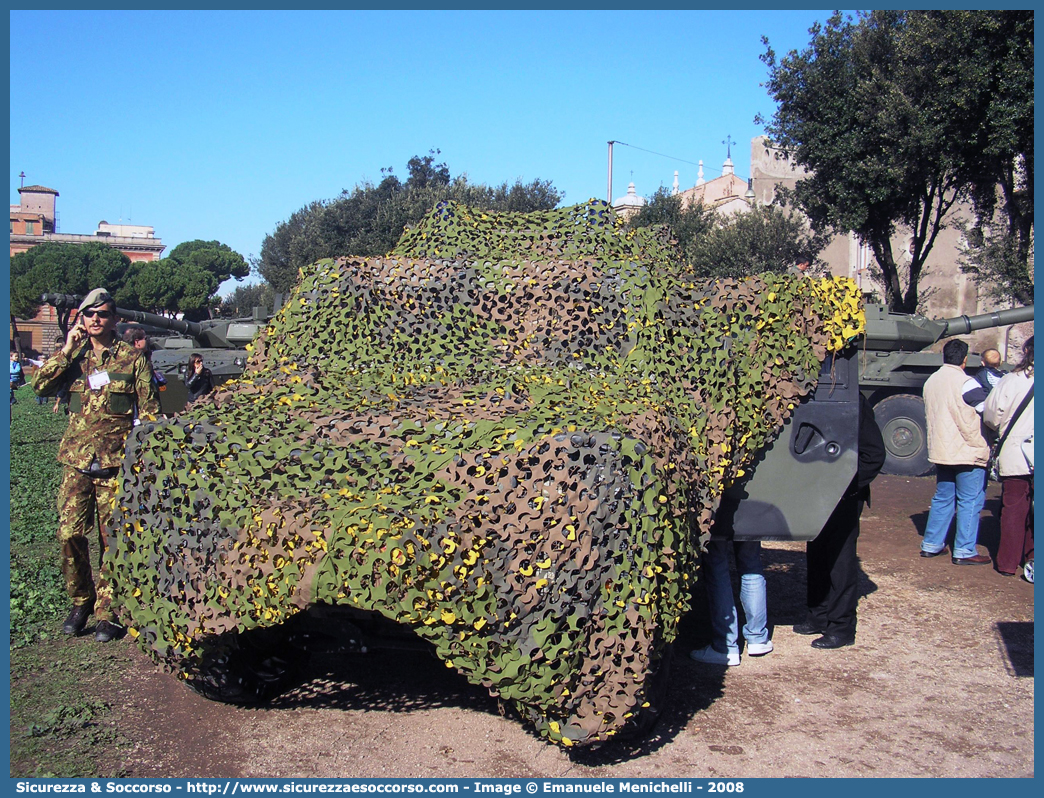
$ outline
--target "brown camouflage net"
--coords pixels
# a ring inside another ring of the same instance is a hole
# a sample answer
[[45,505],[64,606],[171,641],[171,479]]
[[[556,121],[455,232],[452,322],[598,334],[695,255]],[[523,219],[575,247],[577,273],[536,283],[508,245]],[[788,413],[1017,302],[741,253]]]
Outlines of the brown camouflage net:
[[276,625],[316,601],[378,611],[430,640],[445,663],[518,708],[547,739],[568,745],[609,739],[647,702],[647,678],[688,608],[701,535],[707,533],[721,491],[778,431],[796,403],[814,386],[821,361],[861,331],[862,313],[852,282],[772,276],[701,284],[686,277],[670,244],[650,231],[627,232],[604,203],[591,203],[539,214],[485,214],[452,204],[440,205],[385,258],[324,260],[306,270],[292,298],[256,341],[246,373],[176,419],[145,425],[131,438],[115,520],[114,577],[123,614],[143,649],[193,679],[200,651],[220,633]]

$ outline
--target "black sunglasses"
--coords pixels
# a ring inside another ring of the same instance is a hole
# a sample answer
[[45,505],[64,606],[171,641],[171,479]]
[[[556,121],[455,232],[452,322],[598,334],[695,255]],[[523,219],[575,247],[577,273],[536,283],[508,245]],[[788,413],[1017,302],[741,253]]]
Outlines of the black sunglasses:
[[81,315],[89,319],[97,316],[103,320],[107,320],[113,318],[114,314],[110,311],[104,310],[91,310],[90,309],[82,311]]

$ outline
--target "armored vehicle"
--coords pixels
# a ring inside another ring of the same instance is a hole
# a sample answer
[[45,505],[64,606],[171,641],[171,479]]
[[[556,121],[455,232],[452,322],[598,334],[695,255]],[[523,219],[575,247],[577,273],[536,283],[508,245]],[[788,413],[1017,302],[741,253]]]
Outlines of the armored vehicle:
[[143,424],[130,435],[114,516],[109,555],[117,609],[140,648],[207,697],[244,704],[265,700],[291,684],[302,647],[361,653],[376,643],[418,641],[473,684],[485,687],[546,740],[568,747],[605,741],[655,718],[680,621],[689,608],[703,541],[732,527],[737,537],[809,540],[817,535],[858,468],[859,340],[866,322],[854,282],[763,275],[742,280],[698,281],[685,271],[669,241],[650,230],[627,231],[604,202],[534,214],[486,213],[442,202],[385,257],[322,260],[306,269],[291,299],[254,341],[245,376],[174,418]]
[[[296,642],[313,643],[307,617],[329,638],[334,614],[346,618],[340,643],[345,652],[369,647],[369,627],[394,623],[425,643],[447,666],[494,694],[544,738],[567,747],[608,740],[657,710],[662,680],[723,490],[741,484],[766,448],[811,464],[837,481],[835,501],[855,471],[858,385],[851,351],[864,326],[856,285],[850,281],[814,281],[774,275],[715,282],[694,280],[665,236],[625,229],[603,202],[536,214],[490,214],[442,203],[386,257],[321,260],[305,270],[292,298],[254,341],[245,376],[172,419],[143,424],[130,435],[111,535],[110,560],[119,610],[140,647],[205,695],[227,701],[261,701],[285,686]],[[803,540],[818,533],[817,520],[790,519],[782,509],[778,535]],[[749,481],[748,505],[757,508],[756,480]]]
[[[928,462],[924,405],[920,392],[926,379],[942,365],[941,353],[923,351],[944,338],[969,334],[978,330],[1032,321],[1034,317],[1033,305],[977,315],[934,320],[915,314],[894,313],[881,305],[866,305],[866,329],[859,356],[859,387],[871,402],[884,436],[887,453],[884,473],[915,476],[929,473],[933,466]],[[977,355],[969,355],[969,370],[980,365]]]
[[[272,317],[274,311],[255,306],[252,317],[246,318],[209,320],[197,322],[167,317],[151,313],[117,307],[116,311],[122,321],[117,330],[121,335],[129,326],[140,326],[149,336],[153,349],[151,356],[152,364],[168,381],[160,394],[160,411],[166,415],[183,411],[188,397],[185,385],[188,360],[191,353],[196,352],[202,356],[205,366],[211,370],[216,386],[242,375],[248,358],[247,346]],[[78,295],[44,294],[41,301],[59,308],[76,308],[83,299]],[[275,296],[275,310],[283,303],[280,295]]]

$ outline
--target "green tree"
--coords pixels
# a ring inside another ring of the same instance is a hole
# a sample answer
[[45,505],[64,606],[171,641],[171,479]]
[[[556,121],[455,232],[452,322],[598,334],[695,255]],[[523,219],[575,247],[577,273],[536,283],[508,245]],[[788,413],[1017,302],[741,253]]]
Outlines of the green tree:
[[414,156],[407,162],[407,169],[410,175],[406,184],[406,189],[421,189],[442,186],[448,186],[450,182],[450,173],[446,163],[434,164],[434,159],[442,152],[437,149],[432,149],[427,156]]
[[438,202],[450,199],[487,210],[527,212],[554,208],[564,196],[549,181],[535,180],[527,184],[518,180],[493,187],[469,183],[465,175],[452,178],[446,163],[434,163],[440,150],[431,150],[428,155],[412,157],[407,164],[408,178],[404,183],[388,168],[381,169],[382,179],[378,184],[367,181],[329,201],[313,201],[296,212],[264,239],[257,273],[277,291],[288,292],[297,281],[299,269],[321,258],[345,256],[380,256],[393,249],[407,226],[418,222]]
[[[990,104],[990,87],[1006,80],[1002,73],[1013,62],[1020,65],[1019,85],[1032,80],[1032,12],[933,12],[875,11],[852,20],[835,13],[825,26],[813,25],[810,46],[778,60],[766,38],[764,59],[770,74],[766,85],[778,108],[765,130],[811,174],[798,182],[793,195],[816,231],[855,232],[873,251],[885,288],[887,302],[893,310],[913,312],[918,305],[918,283],[926,260],[955,203],[968,198],[984,201],[996,188],[1002,163],[1014,164],[1009,148],[989,154],[985,144],[1010,124],[999,104]],[[913,243],[909,268],[899,270],[890,242],[900,226],[912,233]],[[997,32],[980,41],[978,33],[995,28]],[[1010,34],[1019,40],[1006,46],[1001,39]]]
[[687,263],[692,263],[698,242],[705,237],[715,224],[715,213],[701,201],[682,208],[682,196],[670,192],[662,186],[648,198],[646,203],[629,219],[628,224],[632,228],[664,225],[669,229]]
[[1034,284],[1032,262],[1032,245],[1028,252],[1023,252],[1020,234],[1003,228],[996,230],[978,226],[965,231],[971,245],[960,261],[962,271],[971,274],[978,286],[990,296],[1001,301],[1027,305],[1034,303]]
[[801,219],[776,206],[765,207],[755,206],[751,211],[717,218],[712,226],[693,243],[689,263],[695,275],[708,278],[742,277],[769,272],[783,273],[803,256],[810,256],[821,247],[812,238]]
[[155,313],[173,313],[177,312],[179,292],[178,287],[179,281],[174,263],[167,258],[155,261],[138,262],[133,265],[130,278],[125,285],[114,297],[120,307],[145,310]]
[[181,313],[191,321],[209,318],[211,309],[216,303],[216,293],[221,284],[230,278],[241,279],[249,275],[250,268],[243,256],[218,241],[194,240],[177,245],[167,257],[159,260],[134,264],[131,276],[124,289],[114,296],[121,306],[171,315]]
[[[56,293],[84,295],[95,287],[105,287],[115,298],[122,291],[131,275],[131,262],[126,255],[102,243],[77,244],[45,242],[12,257],[10,273],[10,292],[12,325],[16,325],[16,318],[32,319],[39,310],[43,293]],[[68,332],[68,320],[72,309],[59,309],[59,325],[63,332]]]
[[218,241],[194,240],[180,244],[169,253],[168,258],[179,267],[191,266],[212,274],[219,284],[231,278],[242,279],[249,275],[250,268],[243,256],[233,250],[228,246]]
[[817,252],[823,244],[814,240],[801,219],[783,208],[755,206],[751,211],[727,216],[720,215],[700,201],[683,208],[681,195],[672,195],[666,188],[660,187],[628,222],[629,227],[666,226],[677,244],[684,260],[696,276],[707,278],[740,277],[766,272],[782,272],[798,260],[799,256]]
[[211,308],[215,303],[216,293],[220,284],[212,272],[190,263],[177,267],[177,286],[179,293],[177,302],[178,308],[186,319],[197,321],[211,317]]
[[275,292],[270,284],[262,282],[253,284],[237,286],[233,292],[222,300],[217,314],[222,318],[251,317],[254,307],[263,307],[272,311],[275,299]]
[[313,201],[294,213],[285,221],[279,224],[273,232],[265,237],[260,255],[255,266],[257,274],[279,291],[287,292],[296,280],[296,263],[300,262],[300,256],[296,251],[298,242],[306,242],[305,229],[311,219],[323,211],[324,203],[320,201]]
[[911,31],[955,59],[983,67],[969,73],[959,104],[967,121],[965,139],[968,143],[975,221],[964,231],[971,247],[962,259],[962,270],[972,274],[979,287],[995,298],[1027,304],[1033,303],[1034,149],[1034,93],[1033,12],[1025,11],[979,13],[969,11],[942,11],[922,14],[912,19]]
[[534,180],[529,183],[523,183],[518,178],[513,184],[503,183],[494,187],[461,183],[457,188],[459,196],[453,197],[468,206],[501,212],[529,212],[537,210],[549,210],[556,207],[564,195],[554,187],[550,180]]

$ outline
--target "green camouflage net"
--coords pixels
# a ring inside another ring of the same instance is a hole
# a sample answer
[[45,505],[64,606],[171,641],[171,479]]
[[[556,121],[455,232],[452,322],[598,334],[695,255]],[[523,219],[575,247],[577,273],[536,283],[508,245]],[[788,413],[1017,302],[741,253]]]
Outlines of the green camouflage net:
[[450,203],[439,205],[385,258],[323,260],[306,269],[291,299],[255,342],[246,373],[176,419],[144,424],[131,437],[114,524],[113,573],[119,603],[141,648],[192,680],[202,650],[221,633],[276,625],[316,601],[376,611],[431,640],[444,663],[513,705],[549,740],[568,745],[608,739],[647,703],[648,678],[689,604],[701,537],[707,533],[722,490],[778,431],[797,402],[815,385],[821,361],[861,331],[862,313],[854,283],[767,275],[740,281],[696,282],[683,273],[671,244],[650,230],[626,231],[605,202],[531,214],[486,214]]

